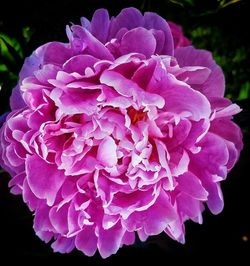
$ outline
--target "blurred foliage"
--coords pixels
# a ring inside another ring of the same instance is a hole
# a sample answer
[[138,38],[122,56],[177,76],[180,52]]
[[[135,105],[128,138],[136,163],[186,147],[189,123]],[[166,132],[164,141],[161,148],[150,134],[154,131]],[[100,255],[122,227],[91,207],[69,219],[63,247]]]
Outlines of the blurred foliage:
[[1,32],[0,33],[0,85],[1,93],[9,96],[10,90],[14,87],[17,82],[19,72],[24,60],[25,54],[24,45],[28,43],[31,37],[32,33],[29,27],[23,27],[21,37],[22,35],[21,41],[14,37]]
[[[249,1],[239,0],[165,0],[158,1],[152,0],[85,0],[82,8],[77,5],[72,5],[69,0],[51,1],[45,0],[39,3],[39,9],[25,1],[15,3],[16,8],[23,15],[19,19],[13,20],[11,10],[11,3],[7,2],[10,6],[0,10],[0,88],[2,88],[0,96],[5,102],[0,105],[1,113],[8,108],[8,99],[12,89],[17,81],[18,73],[26,56],[30,55],[33,50],[40,45],[46,42],[54,40],[65,41],[64,25],[71,22],[79,23],[80,16],[84,16],[91,17],[95,9],[102,7],[107,8],[112,15],[116,14],[123,8],[129,6],[134,6],[138,8],[143,12],[148,11],[156,12],[167,19],[182,25],[185,34],[192,42],[195,47],[208,50],[212,52],[215,59],[222,68],[225,74],[227,83],[226,90],[226,95],[234,100],[242,100],[250,98],[250,66],[248,58],[250,58],[250,48],[247,41],[249,34],[249,28],[244,24],[247,24],[249,12]],[[60,12],[57,12],[58,6],[60,2]]]
[[[202,13],[198,14],[200,15],[204,15],[217,12],[221,9],[233,4],[240,2],[242,0],[217,0],[217,2],[215,5],[215,7],[207,10]],[[198,0],[170,0],[168,1],[181,6],[184,8],[194,7],[198,4]],[[210,2],[212,2],[211,0]]]

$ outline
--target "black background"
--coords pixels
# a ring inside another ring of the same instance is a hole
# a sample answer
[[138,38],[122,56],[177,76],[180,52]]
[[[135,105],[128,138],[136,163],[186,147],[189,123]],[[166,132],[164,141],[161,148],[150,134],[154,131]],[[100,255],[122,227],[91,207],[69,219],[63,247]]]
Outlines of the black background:
[[[186,222],[186,245],[179,244],[163,234],[159,236],[149,238],[145,243],[136,242],[133,246],[121,248],[117,254],[103,261],[98,254],[91,258],[86,257],[82,253],[75,251],[70,254],[61,255],[53,252],[49,245],[45,244],[37,238],[32,228],[32,215],[20,198],[9,193],[8,184],[9,176],[2,172],[0,176],[0,260],[7,258],[9,263],[16,260],[37,263],[43,262],[78,263],[82,265],[113,265],[133,263],[137,262],[141,263],[150,262],[156,265],[170,265],[182,262],[196,264],[205,264],[209,261],[216,264],[220,261],[237,261],[238,265],[250,265],[250,248],[249,244],[250,222],[250,189],[249,174],[250,156],[249,152],[250,138],[250,103],[248,99],[237,103],[243,108],[243,112],[238,115],[236,120],[243,130],[245,146],[240,159],[236,166],[229,175],[227,181],[222,184],[225,202],[225,207],[222,213],[216,216],[212,215],[207,209],[204,213],[204,224],[200,225],[190,222]],[[154,11],[165,17],[169,15],[172,20],[181,22],[184,14],[189,20],[189,24],[195,25],[201,23],[216,24],[220,27],[224,27],[230,38],[237,38],[244,44],[248,42],[249,1],[239,5],[230,7],[213,16],[213,20],[206,17],[192,16],[183,9],[179,9],[172,5],[170,6],[163,1],[148,1],[103,1],[99,0],[83,1],[71,1],[27,1],[14,3],[10,1],[4,3],[0,10],[0,18],[1,28],[8,32],[12,32],[14,36],[19,36],[22,26],[31,26],[34,31],[30,42],[26,49],[27,56],[35,48],[45,42],[55,40],[65,40],[65,25],[70,22],[79,23],[80,16],[85,16],[90,18],[96,8],[103,7],[107,8],[112,15],[117,14],[123,7],[134,6],[140,8],[144,2],[144,8]],[[1,96],[1,110],[7,103],[7,96]]]

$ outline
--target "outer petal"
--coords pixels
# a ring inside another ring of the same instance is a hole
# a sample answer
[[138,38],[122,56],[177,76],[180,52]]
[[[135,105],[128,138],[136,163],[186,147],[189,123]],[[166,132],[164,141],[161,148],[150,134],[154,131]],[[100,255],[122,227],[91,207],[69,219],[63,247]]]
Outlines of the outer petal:
[[32,55],[26,58],[19,74],[19,82],[17,86],[12,90],[12,94],[10,100],[10,105],[12,110],[14,110],[22,108],[26,106],[25,102],[23,101],[22,96],[20,90],[20,86],[22,82],[23,79],[29,76],[32,76],[34,71],[38,70],[39,68],[43,63],[44,54],[49,44],[49,43],[40,47],[33,52]]
[[[153,34],[147,30],[141,27],[140,28],[136,28],[129,31],[123,36],[121,42],[120,46],[120,50],[124,55],[127,54],[134,52],[143,54],[148,58],[155,53],[156,45],[156,41]],[[137,41],[139,40],[143,40],[143,42]]]
[[166,227],[169,223],[177,219],[177,215],[173,207],[170,202],[170,200],[166,193],[162,191],[159,196],[155,203],[145,211],[137,212],[132,213],[128,218],[128,219],[124,221],[124,225],[128,231],[134,231],[143,227],[145,232],[147,235],[156,235],[162,232]]
[[49,164],[38,156],[34,155],[30,156],[26,159],[26,166],[27,180],[30,187],[32,191],[38,198],[42,199],[46,199],[48,205],[51,206],[53,205],[57,194],[65,179],[63,171],[59,171],[55,165]]
[[[75,25],[71,27],[71,28],[75,36],[76,36],[80,39],[82,43],[86,45],[86,49],[85,52],[90,55],[92,55],[100,59],[109,60],[113,61],[114,59],[112,55],[107,48],[86,29],[81,27],[77,25]],[[64,63],[66,61],[65,59]]]
[[182,193],[181,194],[177,196],[177,202],[179,213],[181,213],[184,219],[184,220],[191,219],[201,224],[202,222],[202,214],[203,208],[204,210],[202,203],[198,200],[186,194]]
[[175,50],[175,56],[177,59],[178,63],[181,67],[190,66],[202,66],[206,67],[212,71],[206,82],[201,85],[193,85],[193,87],[201,92],[208,97],[223,97],[225,89],[225,81],[223,72],[213,59],[211,53],[207,51],[203,50],[196,49],[191,46],[187,47],[182,47]]
[[95,230],[94,226],[85,226],[81,231],[81,232],[77,234],[75,241],[76,248],[80,250],[85,254],[88,256],[93,256],[95,253],[97,249],[97,237],[95,234]]
[[206,189],[208,192],[209,193],[208,200],[207,204],[210,210],[213,214],[218,214],[222,211],[224,207],[224,203],[223,196],[220,186],[220,184],[207,181],[205,185]]
[[51,42],[45,47],[44,52],[42,64],[52,64],[58,66],[62,66],[62,64],[70,58],[73,54],[72,50],[70,48],[69,44],[66,44],[58,42]]
[[135,8],[131,7],[132,8],[126,8],[122,10],[119,14],[119,15],[114,18],[111,19],[110,30],[109,39],[110,39],[114,38],[116,34],[121,28],[125,28],[129,30],[134,28],[143,26],[143,17],[139,10]]
[[242,137],[242,133],[239,127],[229,118],[220,118],[213,120],[211,123],[210,132],[212,132],[225,139],[233,143],[238,151],[238,152],[241,151],[241,150],[243,146]]
[[106,43],[109,31],[109,27],[110,23],[108,11],[105,9],[99,9],[97,10],[96,10],[92,18],[91,23],[91,33],[100,41],[105,44]]
[[191,159],[193,163],[199,165],[199,166],[204,172],[206,168],[211,174],[220,176],[221,177],[225,177],[227,173],[227,170],[226,165],[228,161],[229,157],[229,155],[227,147],[223,140],[214,134],[212,133],[207,133],[206,136],[197,144],[201,147],[201,151],[199,153],[191,155]]
[[174,46],[173,39],[172,35],[171,30],[167,22],[163,18],[156,14],[151,12],[146,12],[144,16],[144,27],[148,29],[151,29],[162,30],[160,31],[164,32],[165,38],[165,40],[163,48],[161,52],[161,54],[171,55],[172,56],[174,52]]
[[115,226],[110,229],[106,230],[103,230],[101,227],[99,231],[98,243],[98,247],[100,254],[103,257],[101,258],[106,258],[111,255],[116,253],[121,245],[122,244],[122,240],[125,232],[125,230],[120,223],[117,223]]
[[13,88],[12,93],[10,99],[10,106],[12,110],[15,110],[20,109],[26,107],[26,104],[23,99],[22,96],[20,89],[20,85],[19,84],[17,85]]
[[202,185],[201,181],[193,174],[189,172],[186,173],[178,177],[177,181],[178,183],[178,189],[182,192],[184,192],[197,200],[203,200],[203,201],[207,200],[208,194],[208,193],[204,188]]
[[67,220],[68,214],[68,208],[69,208],[68,204],[64,204],[61,208],[59,208],[56,206],[55,206],[50,210],[49,215],[49,216],[51,223],[56,230],[56,231],[62,235],[66,235],[68,231],[68,224]]
[[52,245],[53,250],[56,252],[65,253],[69,253],[73,250],[74,246],[74,239],[72,238],[67,238],[59,236],[58,236],[56,240]]

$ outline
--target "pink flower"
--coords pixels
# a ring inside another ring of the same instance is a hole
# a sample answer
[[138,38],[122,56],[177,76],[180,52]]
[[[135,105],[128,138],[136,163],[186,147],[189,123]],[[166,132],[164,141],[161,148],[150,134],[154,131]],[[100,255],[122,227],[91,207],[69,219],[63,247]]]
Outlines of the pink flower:
[[174,47],[175,49],[181,47],[183,47],[191,45],[191,44],[190,40],[183,35],[183,33],[182,28],[178,25],[171,21],[168,21],[168,24],[171,30],[174,42]]
[[232,121],[232,116],[240,111],[239,107],[224,98],[224,75],[209,52],[191,47],[184,47],[173,50],[173,41],[167,22],[154,13],[145,13],[143,17],[134,7],[123,10],[117,17],[110,20],[106,10],[97,10],[90,22],[83,17],[82,26],[74,25],[66,30],[70,43],[51,42],[38,48],[25,62],[20,74],[20,82],[13,91],[11,100],[12,110],[0,132],[1,143],[0,148],[1,165],[13,176],[10,183],[12,193],[22,195],[24,201],[34,213],[34,229],[39,237],[46,242],[53,240],[52,248],[58,252],[69,252],[75,247],[90,257],[98,250],[103,258],[116,253],[121,246],[134,244],[136,232],[142,241],[163,231],[172,238],[184,244],[184,222],[189,219],[202,224],[202,212],[206,203],[213,214],[218,214],[222,209],[224,204],[219,182],[226,178],[228,172],[234,165],[242,148],[241,131]]

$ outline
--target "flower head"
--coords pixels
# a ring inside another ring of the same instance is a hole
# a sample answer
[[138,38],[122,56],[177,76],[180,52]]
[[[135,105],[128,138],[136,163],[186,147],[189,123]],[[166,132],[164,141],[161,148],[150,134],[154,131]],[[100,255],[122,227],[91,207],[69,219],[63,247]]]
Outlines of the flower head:
[[209,52],[190,47],[173,48],[173,38],[166,20],[153,13],[142,14],[132,7],[124,10],[115,18],[109,19],[107,11],[102,9],[95,12],[91,22],[83,17],[81,26],[75,25],[66,28],[70,43],[51,42],[38,48],[25,62],[20,74],[20,80],[12,95],[11,102],[12,110],[0,132],[1,144],[0,148],[1,164],[12,176],[10,183],[12,193],[22,195],[24,201],[34,213],[34,228],[38,236],[46,242],[54,240],[53,249],[60,252],[69,252],[75,247],[91,257],[97,249],[104,258],[116,253],[121,246],[133,244],[136,232],[143,242],[148,236],[156,235],[164,231],[173,239],[184,243],[184,222],[189,219],[202,223],[202,213],[205,203],[214,214],[219,213],[223,207],[223,200],[219,182],[224,180],[238,158],[242,145],[240,129],[232,121],[232,116],[240,111],[239,107],[224,98],[224,75]]

